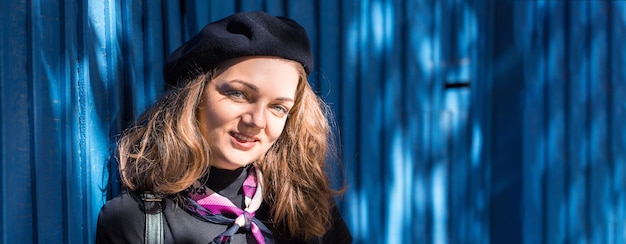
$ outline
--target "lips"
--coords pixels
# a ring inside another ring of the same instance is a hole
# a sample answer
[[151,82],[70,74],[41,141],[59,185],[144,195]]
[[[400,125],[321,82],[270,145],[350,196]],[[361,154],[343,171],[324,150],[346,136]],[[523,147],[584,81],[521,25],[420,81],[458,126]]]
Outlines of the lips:
[[235,138],[240,141],[245,142],[253,142],[258,141],[254,138],[250,137],[237,133],[231,132],[231,136]]
[[238,147],[242,149],[249,149],[253,147],[255,147],[254,146],[258,140],[257,138],[244,135],[239,133],[233,132],[229,133],[233,139],[233,143]]

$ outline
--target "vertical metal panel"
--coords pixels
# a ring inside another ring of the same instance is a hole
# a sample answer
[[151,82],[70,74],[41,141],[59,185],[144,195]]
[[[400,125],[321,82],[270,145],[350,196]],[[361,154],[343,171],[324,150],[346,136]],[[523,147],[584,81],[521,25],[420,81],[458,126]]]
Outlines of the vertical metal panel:
[[585,2],[570,5],[569,25],[569,53],[571,53],[568,63],[569,68],[568,72],[570,76],[569,87],[568,116],[569,126],[569,140],[577,142],[568,144],[569,153],[569,162],[568,207],[568,215],[572,217],[572,221],[569,221],[569,229],[568,234],[575,240],[584,240],[588,239],[586,230],[588,229],[587,200],[589,197],[589,191],[586,184],[586,173],[588,169],[588,135],[586,132],[586,126],[588,117],[587,110],[588,112],[587,103],[589,99],[587,91],[587,82],[589,70],[586,64],[588,57],[587,49],[588,45],[588,38],[587,29],[589,18]]
[[185,0],[184,3],[184,9],[180,9],[184,12],[178,14],[184,13],[184,20],[183,25],[185,32],[184,40],[188,40],[191,36],[200,31],[203,26],[208,23],[213,19],[213,16],[209,15],[210,11],[210,1],[194,0]]
[[63,101],[66,95],[66,84],[61,82],[64,64],[61,58],[65,43],[61,42],[63,20],[59,14],[62,10],[62,5],[52,2],[43,2],[33,1],[31,5],[31,15],[29,20],[31,24],[30,35],[30,79],[31,91],[33,144],[31,160],[34,164],[33,173],[33,208],[36,221],[33,221],[33,241],[40,243],[60,243],[64,241],[63,231],[64,215],[63,211],[49,211],[49,209],[63,209],[63,198],[65,191],[63,187],[63,179],[65,155],[63,153],[63,143],[62,139],[66,132],[63,125],[66,121]]
[[79,48],[83,48],[84,53],[79,61],[81,70],[76,82],[76,88],[78,92],[78,126],[77,130],[79,151],[80,168],[78,170],[82,176],[78,181],[71,183],[83,185],[80,190],[83,197],[83,242],[92,242],[95,235],[95,221],[101,206],[106,200],[106,187],[108,183],[108,161],[110,152],[109,145],[109,138],[112,122],[117,115],[115,111],[119,105],[116,94],[119,86],[121,66],[121,61],[119,36],[116,29],[119,20],[115,10],[118,4],[114,0],[109,1],[85,1],[81,9],[87,14],[83,19],[84,23],[82,37],[83,43],[79,42]]
[[[263,10],[276,15],[285,15],[285,2],[282,0],[268,0],[264,1],[264,6]],[[315,13],[309,9],[308,13]],[[307,2],[311,2],[312,5],[315,1],[305,1]],[[318,0],[319,4],[321,4],[325,1],[319,1]],[[306,2],[304,1],[299,1],[302,2]]]
[[[360,18],[358,25],[359,38],[357,44],[359,67],[351,72],[357,72],[358,84],[355,95],[357,106],[357,136],[358,159],[361,165],[361,170],[358,176],[358,185],[361,195],[361,213],[365,214],[362,220],[368,230],[378,228],[378,233],[367,231],[361,240],[367,240],[383,244],[385,235],[388,230],[388,225],[381,226],[377,223],[385,223],[383,212],[386,202],[382,199],[386,199],[386,182],[383,177],[387,167],[372,162],[381,162],[383,158],[384,148],[381,143],[384,143],[383,130],[383,120],[385,115],[383,106],[382,81],[385,80],[383,56],[384,48],[383,36],[384,30],[384,22],[383,1],[379,0],[362,1],[358,11]],[[369,211],[374,208],[377,211]]]
[[[118,74],[118,58],[120,54],[115,26],[117,26],[115,2],[84,3],[43,1],[32,1],[25,4],[19,2],[5,8],[12,10],[2,12],[9,19],[16,18],[10,25],[3,25],[3,33],[15,33],[15,35],[3,35],[2,53],[11,60],[3,59],[3,74],[2,78],[3,96],[2,113],[16,113],[3,116],[3,143],[3,157],[14,155],[21,157],[3,161],[3,194],[11,194],[2,198],[3,212],[11,213],[2,216],[3,242],[12,243],[92,243],[94,222],[100,207],[105,202],[104,191],[106,183],[109,132],[111,128],[119,127],[116,116],[119,105],[115,103],[119,96],[117,81],[121,80]],[[17,94],[22,83],[28,89],[18,96],[24,101],[9,98]],[[30,142],[28,148],[9,141],[20,137],[20,141]],[[10,192],[21,187],[33,187],[16,194]],[[29,128],[24,134],[14,122]],[[20,172],[17,167],[28,167],[30,172]],[[12,195],[29,197],[29,199],[21,199]],[[15,145],[23,150],[12,149],[11,145]],[[16,179],[27,179],[27,184]],[[22,108],[19,104],[28,105]]]
[[548,43],[543,44],[548,48],[545,52],[546,87],[547,103],[547,123],[546,127],[549,132],[546,136],[548,154],[546,166],[548,170],[547,176],[550,180],[547,183],[548,187],[546,196],[548,197],[548,206],[545,208],[550,220],[547,227],[552,231],[546,233],[553,234],[555,239],[548,238],[546,242],[563,242],[570,238],[566,238],[568,217],[565,210],[564,205],[566,201],[565,187],[567,183],[567,168],[565,163],[567,158],[566,151],[566,144],[565,131],[566,125],[565,120],[566,102],[565,98],[567,73],[565,31],[565,4],[557,2],[551,2],[547,4],[547,10],[551,13],[548,19],[549,24],[547,28],[549,34],[548,39]]
[[[480,168],[472,167],[470,160],[470,125],[469,115],[471,91],[470,87],[474,80],[470,71],[476,63],[472,59],[471,52],[473,46],[477,43],[476,26],[477,19],[475,11],[468,2],[456,1],[442,1],[442,8],[441,25],[442,30],[441,37],[441,82],[435,85],[441,90],[441,106],[440,110],[443,117],[438,123],[444,127],[440,137],[445,145],[448,164],[448,186],[446,190],[448,197],[447,209],[448,215],[448,222],[446,229],[447,242],[466,242],[479,243],[481,239],[480,232],[484,225],[484,219],[480,218],[479,209],[475,204],[477,200],[482,202],[481,196],[472,192],[480,189],[480,185],[475,185],[476,181],[481,179],[481,175],[472,175],[473,170]],[[478,187],[472,190],[470,186]]]
[[358,24],[360,19],[358,14],[359,6],[358,1],[341,1],[341,14],[343,21],[340,23],[342,32],[341,39],[343,40],[340,47],[341,53],[341,72],[340,76],[341,80],[340,87],[341,95],[339,115],[338,116],[341,126],[342,159],[345,164],[348,173],[346,183],[351,189],[347,191],[345,195],[346,203],[346,221],[350,228],[356,243],[360,240],[365,237],[367,231],[366,222],[364,219],[367,215],[367,210],[362,208],[363,200],[361,200],[362,193],[359,188],[358,177],[350,177],[350,175],[356,176],[361,173],[361,166],[358,162],[358,127],[356,126],[358,119],[357,104],[354,100],[355,94],[357,89],[358,79],[356,72],[351,72],[358,69],[358,47],[359,33]]
[[160,78],[148,83],[147,71],[150,70],[145,66],[151,66],[153,61],[157,64],[162,62],[162,54],[160,59],[151,59],[150,62],[146,62],[148,56],[145,52],[149,53],[158,50],[157,48],[151,49],[147,48],[146,42],[151,39],[161,38],[158,36],[148,36],[143,32],[144,24],[151,25],[155,22],[144,22],[144,10],[143,1],[123,1],[120,7],[121,11],[121,20],[123,24],[120,29],[122,37],[123,59],[123,63],[128,68],[122,69],[124,72],[124,80],[122,88],[125,104],[132,104],[126,108],[125,120],[128,121],[137,116],[144,110],[145,110],[154,99],[155,93],[150,91],[149,84],[156,84],[162,82]]
[[[318,49],[320,37],[318,32],[317,23],[316,5],[315,1],[291,1],[284,4],[283,8],[285,12],[269,13],[280,16],[286,16],[292,18],[305,28],[309,37],[313,54],[317,59],[319,54]],[[314,90],[319,91],[319,78],[318,74],[319,70],[317,67],[314,67],[314,71],[309,75],[308,79]],[[255,10],[262,10],[260,7]]]
[[443,49],[451,40],[447,39],[450,29],[446,24],[446,17],[450,16],[446,11],[447,1],[431,1],[433,16],[433,29],[430,35],[433,39],[431,48],[432,52],[430,57],[424,61],[431,63],[433,75],[431,80],[427,81],[429,94],[430,93],[427,109],[429,124],[425,129],[429,130],[431,134],[427,141],[430,151],[427,172],[428,181],[427,186],[430,205],[428,210],[431,215],[431,230],[429,230],[431,237],[430,242],[440,244],[452,241],[447,229],[450,219],[449,199],[450,195],[447,190],[450,189],[449,178],[450,180],[450,160],[449,149],[447,146],[447,141],[451,127],[449,114],[445,113],[442,108],[442,87],[445,81],[444,64],[447,60]]
[[[341,134],[337,127],[341,124],[340,118],[341,110],[340,104],[341,94],[341,77],[341,59],[342,55],[340,51],[342,34],[341,31],[341,14],[340,2],[336,1],[319,1],[318,6],[319,10],[327,14],[325,17],[318,16],[316,26],[317,32],[324,35],[317,35],[324,38],[318,38],[318,46],[315,63],[316,67],[318,80],[319,94],[328,104],[333,114],[333,118],[335,125],[333,129],[335,136],[334,141],[336,145],[340,145]],[[329,171],[332,175],[333,183],[333,188],[339,189],[346,180],[344,169],[345,163],[340,160],[339,156],[341,152],[339,148],[334,152],[338,158],[335,163],[331,165]],[[341,198],[337,198],[340,207],[345,208],[345,201]]]
[[[523,136],[520,132],[524,127],[524,118],[521,109],[524,105],[520,92],[523,88],[524,76],[527,72],[520,57],[529,51],[522,51],[515,48],[517,37],[514,31],[509,31],[512,26],[525,26],[515,22],[515,14],[521,1],[493,1],[494,14],[492,47],[486,47],[491,49],[492,57],[486,62],[492,62],[492,88],[488,93],[491,98],[491,120],[490,125],[487,129],[491,131],[490,155],[491,159],[489,164],[490,176],[489,186],[490,228],[490,241],[496,243],[522,243],[524,239],[520,231],[523,222],[522,215],[523,180],[525,167],[523,161]],[[493,214],[506,212],[511,214]]]
[[[565,163],[565,111],[565,76],[567,67],[564,61],[565,48],[564,37],[564,4],[552,2],[543,2],[535,4],[517,4],[520,10],[519,24],[529,26],[518,37],[524,40],[518,48],[522,50],[530,50],[523,55],[525,76],[524,83],[526,90],[524,94],[524,152],[524,196],[525,204],[523,208],[525,216],[522,222],[528,237],[523,243],[535,243],[543,241],[550,243],[557,242],[562,242],[566,239],[565,188],[566,172]],[[546,229],[552,230],[548,232],[542,232]],[[535,23],[550,23],[539,25]]]
[[[472,5],[476,15],[476,34],[478,39],[471,51],[471,60],[474,64],[471,71],[472,82],[470,86],[472,92],[470,100],[470,110],[471,142],[471,160],[472,170],[470,174],[474,178],[470,188],[475,199],[473,199],[475,208],[476,220],[472,225],[476,236],[475,243],[490,243],[491,229],[491,206],[490,202],[491,194],[491,178],[492,144],[494,133],[491,129],[492,119],[492,103],[495,99],[492,95],[494,82],[493,75],[496,70],[492,61],[492,50],[494,38],[481,38],[481,36],[494,36],[494,26],[495,16],[488,13],[494,13],[494,3],[490,1],[475,1]],[[525,231],[521,228],[520,232]]]
[[[150,69],[145,69],[145,79],[146,87],[144,91],[145,100],[152,102],[156,100],[158,95],[162,94],[164,88],[161,68],[163,65],[163,61],[168,53],[164,48],[164,26],[162,14],[164,11],[162,7],[164,4],[156,4],[150,1],[143,1],[142,9],[144,13],[142,21],[143,25],[143,29],[140,31],[143,33],[144,47],[144,63],[150,66]],[[137,94],[141,96],[141,92]]]
[[551,230],[548,234],[546,242],[550,243],[563,242],[567,240],[566,233],[567,216],[563,208],[566,203],[565,186],[566,175],[565,160],[565,113],[565,83],[567,67],[565,60],[565,33],[564,16],[565,4],[556,2],[546,2],[542,12],[547,13],[544,20],[548,23],[544,28],[547,42],[540,41],[542,46],[546,47],[540,57],[544,66],[542,76],[538,78],[543,82],[528,80],[526,84],[540,85],[544,87],[546,113],[544,121],[545,129],[549,132],[544,136],[547,152],[545,177],[549,179],[545,183],[546,196],[544,209],[547,216],[546,227]]
[[[611,104],[612,98],[618,90],[612,90],[613,84],[623,83],[623,77],[616,77],[612,69],[616,66],[612,62],[623,59],[614,56],[623,56],[611,51],[615,41],[622,42],[623,36],[616,39],[614,35],[620,35],[614,25],[623,26],[617,19],[623,18],[623,13],[610,11],[616,6],[609,2],[519,2],[518,8],[525,9],[517,17],[526,27],[518,35],[524,40],[517,48],[528,52],[523,57],[526,77],[524,98],[526,102],[525,112],[524,163],[526,168],[524,205],[530,216],[525,218],[526,243],[584,242],[595,243],[624,243],[624,236],[621,221],[616,221],[614,216],[623,213],[623,206],[613,189],[616,178],[622,179],[624,171],[619,169],[614,158],[619,152],[611,150],[613,143],[611,136],[622,137],[611,125],[617,121],[610,118],[617,112]],[[543,160],[546,167],[538,167]]]
[[[66,127],[68,136],[65,139],[65,152],[67,156],[65,167],[65,183],[64,188],[66,192],[64,202],[64,210],[67,215],[65,225],[67,232],[64,233],[68,243],[76,243],[84,241],[83,232],[82,228],[76,228],[83,225],[82,213],[84,213],[83,206],[84,197],[81,189],[84,184],[81,180],[83,176],[79,169],[82,167],[80,154],[84,151],[78,143],[80,136],[77,132],[78,124],[79,102],[85,101],[78,97],[79,92],[76,85],[81,78],[82,67],[80,62],[84,49],[78,45],[81,39],[82,27],[83,10],[81,2],[64,2],[64,7],[63,16],[65,20],[64,26],[64,39],[67,44],[64,57],[66,66],[63,74],[66,78],[68,83],[68,91],[66,103],[67,114],[65,114],[67,121]],[[82,215],[69,214],[73,212],[78,212]]]
[[164,38],[165,46],[164,50],[166,54],[173,52],[176,48],[182,44],[183,40],[183,34],[184,32],[182,22],[180,17],[181,7],[181,1],[163,1],[163,21],[167,24],[164,24],[164,29],[167,34],[164,34]]
[[[382,62],[383,71],[381,80],[382,85],[379,92],[383,97],[381,102],[383,111],[382,122],[382,157],[386,164],[380,164],[383,169],[382,174],[386,194],[382,210],[383,220],[387,225],[383,242],[388,243],[406,242],[412,238],[411,226],[409,218],[403,217],[412,215],[412,211],[410,201],[412,194],[410,185],[405,183],[412,181],[412,171],[413,162],[409,161],[408,147],[406,143],[406,127],[404,120],[406,115],[404,103],[405,99],[403,89],[405,85],[404,81],[404,53],[405,41],[403,37],[404,25],[395,23],[404,23],[403,1],[382,1],[379,6],[382,16],[382,34],[381,38],[383,43]],[[411,233],[406,235],[402,233]]]
[[247,0],[238,0],[240,1],[236,1],[237,11],[246,11],[263,10],[263,1]]
[[433,64],[431,60],[435,41],[431,33],[434,23],[433,7],[431,1],[407,1],[404,6],[405,26],[403,31],[406,46],[404,47],[405,57],[404,81],[408,81],[404,85],[404,102],[406,126],[405,142],[407,147],[407,160],[412,166],[404,170],[412,177],[404,182],[407,192],[405,196],[410,201],[404,214],[414,220],[410,228],[403,233],[412,233],[411,237],[406,240],[412,243],[428,243],[432,242],[431,226],[432,220],[431,216],[428,178],[430,144],[429,139],[432,134],[430,128],[430,119],[432,115],[430,107],[431,92],[430,83],[433,79]]
[[[525,131],[524,135],[525,141],[523,152],[524,156],[524,167],[523,171],[524,183],[524,190],[523,194],[524,202],[523,212],[526,217],[523,224],[523,233],[526,238],[523,243],[542,243],[545,224],[542,217],[543,211],[543,199],[542,190],[544,187],[542,179],[545,168],[546,161],[543,155],[543,151],[546,146],[544,140],[545,128],[542,117],[545,113],[544,108],[541,103],[544,103],[544,88],[545,80],[543,76],[544,68],[538,62],[543,60],[540,58],[533,59],[532,57],[543,57],[542,49],[525,52],[524,56],[526,59],[523,66],[527,87],[525,91],[524,117]],[[535,30],[533,23],[535,19],[544,17],[543,11],[539,11],[534,6],[522,5],[518,3],[516,6],[516,19],[515,26],[521,26],[515,37],[520,49],[525,50],[534,50],[533,48],[542,37],[543,32]],[[538,68],[534,68],[536,64]]]
[[2,128],[0,132],[2,149],[2,179],[0,184],[2,192],[1,215],[2,243],[31,243],[35,240],[33,234],[33,220],[37,213],[33,209],[33,193],[32,172],[34,165],[31,164],[32,138],[32,128],[29,110],[32,106],[30,100],[28,64],[29,58],[29,45],[30,36],[28,23],[29,4],[25,1],[5,1],[1,3],[3,9],[8,9],[12,11],[2,11],[1,19],[3,23],[2,28],[2,46],[0,58],[2,66],[0,70],[2,84],[0,91]]
[[590,19],[589,28],[590,32],[589,55],[588,65],[590,69],[589,86],[589,135],[590,169],[588,173],[589,199],[589,242],[596,243],[608,243],[608,239],[615,232],[610,228],[613,223],[609,222],[614,211],[610,190],[610,180],[611,182],[609,155],[607,133],[608,123],[607,118],[608,106],[608,87],[610,76],[608,72],[608,35],[608,26],[610,7],[608,2],[589,2],[588,10]]
[[[624,129],[626,122],[626,103],[624,98],[626,98],[626,68],[626,55],[615,55],[612,51],[610,55],[610,75],[611,75],[608,94],[610,111],[609,115],[609,152],[610,157],[609,162],[613,162],[611,189],[612,199],[614,206],[609,227],[613,231],[610,237],[607,242],[616,243],[626,243],[626,233],[620,231],[626,229],[626,186],[626,154],[626,132]],[[626,3],[620,2],[612,2],[610,8],[612,17],[609,23],[609,36],[610,42],[609,46],[610,50],[624,50],[626,46],[626,19],[624,15],[626,12]]]
[[147,73],[152,70],[152,65],[156,66],[162,63],[162,55],[157,59],[150,59],[147,57],[154,57],[150,53],[154,52],[158,53],[159,47],[147,45],[150,40],[159,39],[160,36],[147,34],[144,29],[156,24],[155,21],[148,21],[147,14],[156,7],[146,7],[147,4],[143,1],[123,1],[122,12],[122,18],[123,26],[122,30],[123,42],[125,72],[124,77],[124,88],[125,100],[132,105],[125,110],[133,109],[132,113],[126,114],[128,120],[138,116],[144,110],[154,101],[155,97],[158,92],[154,92],[149,86],[153,84],[158,87],[156,84],[163,84],[160,76],[156,79]]
[[[237,11],[237,1],[218,1],[212,0],[214,1],[210,1],[211,9],[211,16],[213,20],[217,20],[226,17],[231,14]],[[180,14],[180,12],[177,13]]]

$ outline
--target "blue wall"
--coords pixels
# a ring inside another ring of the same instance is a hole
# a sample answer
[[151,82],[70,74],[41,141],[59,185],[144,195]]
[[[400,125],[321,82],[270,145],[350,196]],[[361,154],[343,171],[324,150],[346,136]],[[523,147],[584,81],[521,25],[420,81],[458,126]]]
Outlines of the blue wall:
[[110,156],[116,135],[164,91],[160,68],[164,57],[205,24],[237,11],[260,10],[291,17],[305,26],[312,38],[317,67],[310,81],[335,112],[345,176],[333,170],[335,182],[347,182],[347,193],[338,201],[357,243],[626,243],[626,132],[621,128],[626,122],[626,13],[626,2],[614,1],[342,0],[303,1],[299,0],[176,1],[72,0],[20,0],[0,2],[0,191],[0,243],[93,243],[98,209],[119,191],[115,163]]

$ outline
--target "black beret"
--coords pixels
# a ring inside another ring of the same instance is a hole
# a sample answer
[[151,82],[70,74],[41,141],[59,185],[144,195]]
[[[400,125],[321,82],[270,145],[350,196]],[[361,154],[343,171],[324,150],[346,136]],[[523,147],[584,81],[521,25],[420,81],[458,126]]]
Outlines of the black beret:
[[276,17],[264,12],[240,12],[207,25],[198,33],[168,56],[164,63],[164,78],[167,84],[175,85],[180,81],[184,80],[216,68],[218,64],[229,59],[246,56],[274,56],[296,61],[302,64],[306,73],[310,73],[313,67],[313,59],[309,39],[304,28],[293,20],[283,17]]

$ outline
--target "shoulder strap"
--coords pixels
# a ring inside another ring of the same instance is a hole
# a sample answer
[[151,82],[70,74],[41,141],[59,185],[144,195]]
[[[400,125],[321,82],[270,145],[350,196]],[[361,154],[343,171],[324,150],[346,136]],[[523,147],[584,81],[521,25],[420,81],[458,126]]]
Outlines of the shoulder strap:
[[144,243],[153,244],[164,244],[164,235],[162,215],[162,210],[161,203],[162,199],[150,193],[142,193],[141,196],[143,203],[144,207],[145,219],[145,224]]

